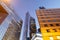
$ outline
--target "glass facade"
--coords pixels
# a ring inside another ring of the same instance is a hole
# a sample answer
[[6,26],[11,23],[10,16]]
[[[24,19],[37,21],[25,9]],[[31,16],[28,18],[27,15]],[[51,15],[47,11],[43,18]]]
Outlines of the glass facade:
[[[28,12],[26,13],[25,22],[24,22],[24,26],[22,30],[24,31],[22,32],[23,33],[22,35],[24,35],[22,36],[22,40],[31,40],[32,37],[32,34],[36,32],[36,24],[35,24],[35,19],[30,16],[30,14]],[[24,30],[23,29],[24,29]]]
[[[1,7],[1,9],[0,9],[0,14],[2,16],[2,19],[0,19],[0,22],[1,20],[4,20],[1,22],[1,25],[0,25],[0,40],[19,40],[20,37],[21,29],[22,28],[22,19],[17,16],[15,12],[16,12],[8,7],[5,3],[0,1],[0,7]],[[1,14],[1,12],[3,13]],[[12,39],[13,37],[14,39]],[[4,8],[2,9],[2,8]],[[5,15],[5,14],[7,14]],[[3,10],[3,11],[2,10]],[[3,14],[3,15],[2,15]],[[17,34],[18,34],[18,35]]]

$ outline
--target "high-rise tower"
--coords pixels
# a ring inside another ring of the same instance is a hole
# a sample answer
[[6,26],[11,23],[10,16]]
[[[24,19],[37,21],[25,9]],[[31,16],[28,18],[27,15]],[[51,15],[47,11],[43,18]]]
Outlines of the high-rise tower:
[[36,28],[35,19],[33,17],[32,18],[28,12],[27,11],[25,19],[24,26],[22,30],[23,30],[22,35],[22,40],[31,40],[33,34],[36,33]]
[[43,40],[60,40],[60,8],[52,9],[47,9],[44,8],[36,10],[36,12],[38,20],[40,27],[43,38]]
[[[16,10],[12,9],[12,7],[10,7],[11,5],[8,5],[4,2],[2,0],[0,0],[0,17],[1,18],[0,21],[1,21],[1,23],[0,23],[1,25],[0,25],[0,28],[1,30],[0,30],[0,40],[19,40],[20,39],[20,33],[21,33],[22,24],[23,22],[22,22],[22,19],[18,16],[15,11]],[[2,21],[1,20],[2,20]],[[4,22],[3,21],[4,21]],[[3,23],[2,22],[3,22]],[[2,24],[1,23],[2,23]]]

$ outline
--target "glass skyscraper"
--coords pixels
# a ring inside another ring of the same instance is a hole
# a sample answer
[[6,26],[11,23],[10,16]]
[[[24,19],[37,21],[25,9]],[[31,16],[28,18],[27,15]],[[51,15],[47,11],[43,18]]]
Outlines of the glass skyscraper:
[[[14,9],[12,9],[12,7],[10,7],[11,5],[9,6],[7,4],[1,1],[0,1],[0,14],[1,16],[0,16],[1,19],[0,19],[1,22],[0,22],[0,28],[1,30],[0,30],[0,40],[19,40],[20,39],[20,33],[21,33],[22,23],[23,23],[22,19],[15,13]],[[2,21],[1,20],[2,20]]]
[[33,34],[36,33],[36,28],[35,19],[34,18],[30,16],[29,12],[27,12],[25,18],[24,26],[22,30],[23,30],[22,34],[23,32],[22,36],[22,40],[31,40]]

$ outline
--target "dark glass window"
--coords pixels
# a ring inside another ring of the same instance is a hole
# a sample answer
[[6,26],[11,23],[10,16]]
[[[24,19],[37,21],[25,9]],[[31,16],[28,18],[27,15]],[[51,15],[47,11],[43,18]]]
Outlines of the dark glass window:
[[40,17],[43,19],[44,19],[44,17]]
[[60,28],[59,29],[60,31]]
[[47,17],[45,18],[49,18],[51,17]]
[[42,33],[41,32],[41,29],[39,27],[38,32]]
[[53,22],[56,22],[56,20],[53,20]]
[[45,20],[41,20],[44,22],[45,22]]
[[59,24],[56,24],[56,26],[59,26]]
[[45,31],[50,32],[50,30],[48,29]]
[[50,26],[53,26],[53,24],[50,24]]
[[57,21],[60,22],[60,20]]
[[56,16],[56,18],[59,18],[59,16]]
[[58,32],[56,31],[58,30],[54,29],[53,28],[54,32]]
[[48,22],[51,22],[51,20],[48,20]]
[[46,27],[48,27],[48,25],[46,24],[43,25]]

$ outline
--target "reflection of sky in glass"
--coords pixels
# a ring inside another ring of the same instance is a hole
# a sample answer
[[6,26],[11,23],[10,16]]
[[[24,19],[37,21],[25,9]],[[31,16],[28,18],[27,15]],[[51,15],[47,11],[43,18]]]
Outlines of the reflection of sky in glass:
[[[9,26],[9,24],[12,20],[14,18],[13,15],[8,15],[4,22],[0,25],[0,40],[2,40],[3,37],[6,31]],[[16,15],[14,20],[18,20],[16,18]]]
[[8,27],[10,20],[9,19],[9,15],[0,26],[0,40],[2,40],[3,37]]

